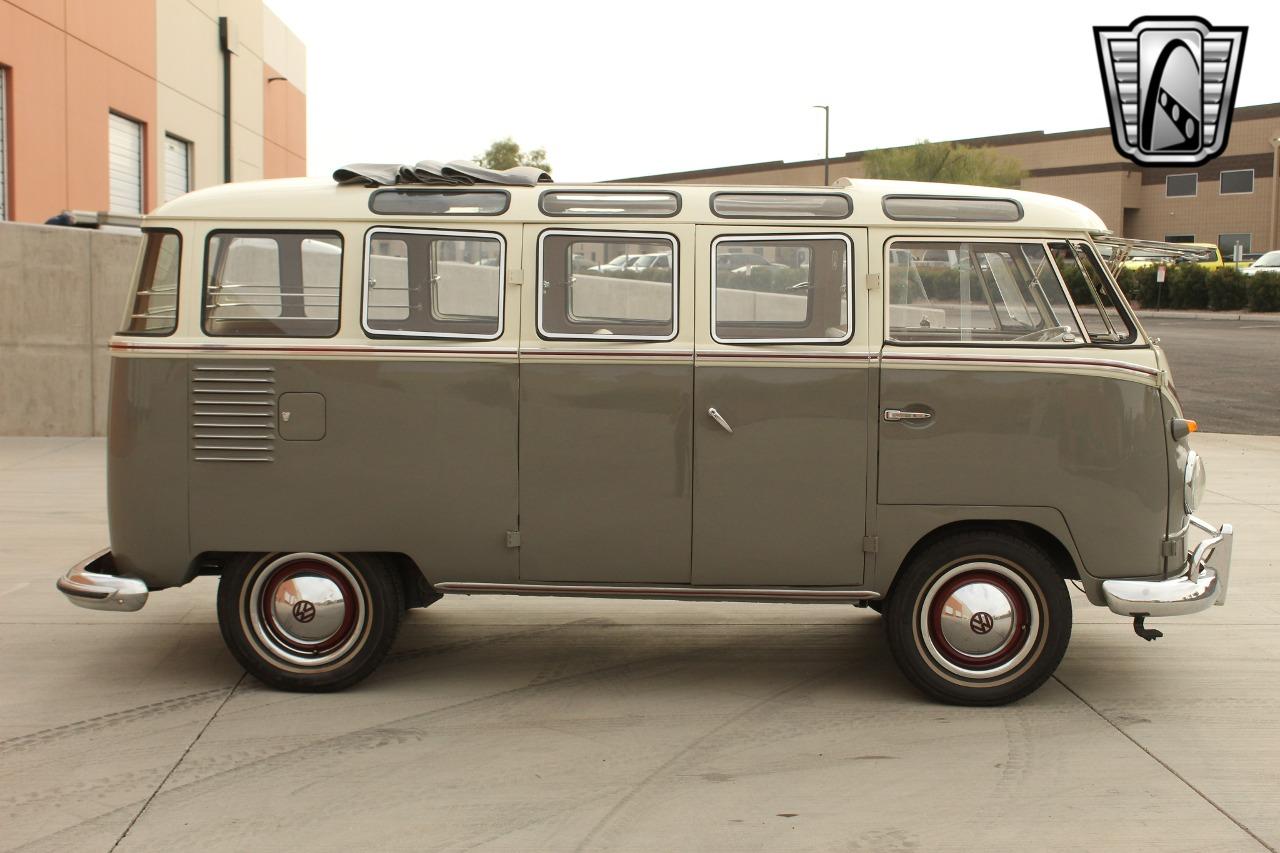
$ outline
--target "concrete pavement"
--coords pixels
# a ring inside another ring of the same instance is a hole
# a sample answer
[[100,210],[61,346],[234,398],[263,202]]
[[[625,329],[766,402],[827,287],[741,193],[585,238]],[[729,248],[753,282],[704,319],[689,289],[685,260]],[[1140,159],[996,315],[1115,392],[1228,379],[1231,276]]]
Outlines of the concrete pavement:
[[1201,429],[1207,432],[1244,433],[1262,435],[1280,434],[1280,372],[1273,367],[1280,364],[1280,324],[1250,321],[1206,320],[1188,318],[1148,317],[1143,314],[1143,325],[1151,335],[1159,337],[1170,361],[1173,379],[1189,417],[1198,420]]
[[455,598],[410,614],[391,659],[365,685],[335,696],[274,693],[244,676],[223,647],[214,619],[214,579],[158,594],[137,614],[101,614],[70,607],[52,588],[56,573],[105,541],[103,443],[94,439],[0,439],[0,849],[45,850],[761,850],[1259,850],[1280,848],[1280,590],[1275,555],[1280,548],[1280,437],[1198,435],[1211,474],[1204,516],[1238,525],[1229,605],[1183,620],[1155,620],[1167,637],[1150,645],[1133,636],[1129,623],[1076,598],[1076,629],[1059,676],[1012,708],[964,709],[930,703],[908,686],[893,666],[875,614],[850,607],[483,598]]

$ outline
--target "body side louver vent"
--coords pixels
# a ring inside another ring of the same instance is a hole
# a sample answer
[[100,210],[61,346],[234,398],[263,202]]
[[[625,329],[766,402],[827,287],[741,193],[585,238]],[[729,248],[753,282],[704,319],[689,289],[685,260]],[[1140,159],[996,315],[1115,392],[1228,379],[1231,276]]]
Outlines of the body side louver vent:
[[276,432],[276,398],[273,367],[246,365],[194,365],[191,372],[192,456],[196,462],[273,462]]

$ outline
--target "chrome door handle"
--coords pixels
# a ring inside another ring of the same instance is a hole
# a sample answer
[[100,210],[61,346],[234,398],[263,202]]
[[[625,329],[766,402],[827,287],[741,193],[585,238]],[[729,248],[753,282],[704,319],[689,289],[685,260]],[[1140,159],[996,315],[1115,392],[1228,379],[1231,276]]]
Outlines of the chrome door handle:
[[717,410],[717,409],[713,407],[708,409],[708,415],[729,434],[733,434],[733,429],[724,418]]
[[907,420],[926,420],[932,418],[932,413],[923,411],[909,411],[894,409],[886,409],[883,414],[884,420],[892,422]]

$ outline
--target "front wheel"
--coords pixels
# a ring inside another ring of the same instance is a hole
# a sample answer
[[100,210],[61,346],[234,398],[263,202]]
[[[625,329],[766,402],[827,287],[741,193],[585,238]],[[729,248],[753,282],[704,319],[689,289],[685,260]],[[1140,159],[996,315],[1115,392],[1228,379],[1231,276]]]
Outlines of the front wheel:
[[1065,653],[1071,630],[1071,602],[1052,558],[1034,543],[1001,532],[961,534],[933,543],[903,568],[884,613],[891,650],[904,674],[924,692],[945,702],[964,705],[996,705],[1011,702],[1033,692],[1053,673]]
[[330,691],[343,689],[365,678],[376,668],[393,643],[404,608],[404,597],[397,575],[374,556],[309,553],[249,555],[231,562],[220,579],[218,595],[218,616],[223,637],[234,656],[251,673],[269,686],[294,691]]

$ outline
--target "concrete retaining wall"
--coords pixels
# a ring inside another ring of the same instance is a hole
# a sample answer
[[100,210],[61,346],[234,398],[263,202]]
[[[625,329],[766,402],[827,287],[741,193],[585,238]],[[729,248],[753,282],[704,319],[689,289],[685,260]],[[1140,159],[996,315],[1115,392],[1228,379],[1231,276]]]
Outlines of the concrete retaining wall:
[[139,252],[140,236],[91,230],[0,222],[0,435],[104,435],[108,384],[107,342],[123,320]]

